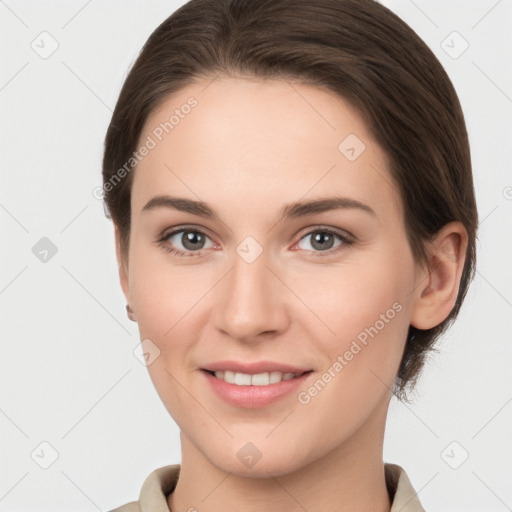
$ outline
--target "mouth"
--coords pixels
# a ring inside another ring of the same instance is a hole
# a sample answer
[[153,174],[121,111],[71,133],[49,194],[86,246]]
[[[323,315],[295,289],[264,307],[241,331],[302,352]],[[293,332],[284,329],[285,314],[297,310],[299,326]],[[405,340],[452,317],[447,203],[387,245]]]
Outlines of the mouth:
[[[245,409],[266,407],[280,400],[290,399],[299,387],[305,386],[314,375],[314,370],[303,371],[298,368],[280,366],[284,370],[299,370],[298,372],[278,371],[261,372],[261,363],[259,373],[246,373],[229,370],[215,370],[201,369],[200,373],[204,376],[207,384],[212,392],[229,405]],[[277,367],[272,365],[269,369]],[[219,364],[215,366],[222,368]]]
[[229,384],[233,384],[239,386],[268,386],[290,380],[296,379],[302,376],[313,372],[313,370],[295,373],[291,372],[286,372],[286,373],[278,371],[266,372],[255,374],[251,374],[226,370],[212,371],[214,370],[201,369],[205,372],[212,376]]

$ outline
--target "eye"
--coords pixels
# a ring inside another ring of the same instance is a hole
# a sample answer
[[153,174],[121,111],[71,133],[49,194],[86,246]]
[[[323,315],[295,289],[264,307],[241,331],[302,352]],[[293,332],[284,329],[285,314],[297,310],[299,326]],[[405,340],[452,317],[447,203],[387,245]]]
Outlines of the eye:
[[175,254],[180,257],[193,256],[198,253],[205,249],[213,247],[213,244],[209,245],[205,245],[207,240],[211,241],[205,233],[196,229],[188,228],[183,228],[164,234],[158,241],[166,251]]
[[[199,256],[203,250],[214,247],[213,242],[205,233],[198,229],[182,227],[161,236],[157,241],[166,251],[180,257]],[[331,229],[317,228],[304,235],[296,245],[300,246],[301,242],[310,239],[309,247],[298,247],[301,249],[312,252],[316,256],[328,256],[344,249],[348,246],[354,244],[354,239],[349,235],[340,233]],[[336,245],[336,239],[340,240]],[[210,245],[206,242],[210,240]]]
[[[339,251],[353,243],[353,239],[347,235],[339,233],[329,229],[323,229],[319,228],[311,231],[301,238],[301,239],[297,245],[298,247],[302,241],[310,239],[309,245],[312,248],[306,247],[302,247],[302,249],[319,253],[327,253],[330,255]],[[336,246],[335,243],[336,239],[341,240]],[[323,254],[317,254],[314,256],[323,256]]]

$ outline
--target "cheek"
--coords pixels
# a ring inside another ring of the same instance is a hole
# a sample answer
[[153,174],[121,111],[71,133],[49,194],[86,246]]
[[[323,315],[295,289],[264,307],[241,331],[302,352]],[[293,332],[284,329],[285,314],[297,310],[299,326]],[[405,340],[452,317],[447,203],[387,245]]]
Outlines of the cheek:
[[379,321],[380,315],[391,309],[388,316],[394,319],[397,308],[392,306],[398,301],[403,308],[408,291],[409,273],[406,261],[400,262],[393,256],[380,253],[378,257],[370,257],[334,267],[312,270],[308,279],[298,274],[292,278],[296,295],[302,299],[325,325],[334,337],[344,338],[357,336],[359,332]]
[[186,420],[190,405],[190,395],[183,391],[183,384],[189,377],[188,372],[194,369],[188,364],[198,338],[199,318],[202,304],[201,300],[207,293],[210,285],[204,281],[204,274],[200,279],[194,266],[170,265],[165,256],[155,257],[155,252],[134,249],[130,277],[130,293],[137,316],[137,321],[141,340],[150,340],[149,345],[157,356],[146,368],[162,401],[178,425],[183,429],[187,424]]
[[[387,354],[393,353],[392,345],[399,345],[404,331],[408,326],[406,297],[408,292],[412,262],[407,254],[399,255],[393,243],[387,247],[377,247],[361,256],[347,258],[343,263],[329,266],[318,263],[302,263],[276,269],[285,283],[290,283],[292,292],[278,286],[271,292],[280,294],[275,304],[281,304],[289,310],[292,324],[302,325],[303,329],[309,331],[310,339],[317,340],[323,352],[337,355],[350,349],[351,342],[357,338],[362,343],[375,339],[381,340],[371,352],[384,352],[385,345]],[[163,249],[148,248],[142,244],[142,240],[133,239],[130,256],[130,302],[136,311],[141,337],[154,339],[163,351],[172,339],[174,346],[184,344],[187,333],[197,335],[197,326],[202,322],[193,322],[204,315],[204,309],[211,299],[208,295],[215,287],[225,270],[208,268],[209,263],[172,263]]]
[[204,282],[200,284],[177,274],[172,280],[169,273],[164,277],[153,271],[138,274],[133,283],[134,306],[137,312],[137,319],[141,337],[149,337],[164,350],[172,344],[175,349],[185,342],[186,333],[194,333],[194,324],[201,307],[201,299],[208,293],[208,287]]
[[410,293],[410,261],[401,260],[391,252],[381,252],[378,258],[369,258],[356,264],[332,268],[329,272],[317,273],[307,286],[304,280],[296,280],[296,292],[316,315],[308,315],[300,322],[307,327],[321,352],[328,356],[325,365],[328,369],[338,360],[338,366],[330,371],[339,375],[343,374],[344,387],[367,386],[371,381],[382,389],[383,385],[372,372],[378,375],[387,385],[392,386],[401,358],[409,324]]
[[323,294],[311,293],[303,298],[333,332],[326,329],[312,316],[302,322],[303,330],[310,327],[311,339],[315,344],[315,349],[323,355],[323,365],[316,380],[310,388],[304,389],[299,401],[317,419],[313,421],[311,432],[321,428],[334,439],[348,437],[363,424],[379,405],[387,403],[387,398],[392,390],[401,359],[409,323],[409,306],[406,300],[408,291],[406,282],[388,266],[386,273],[376,267],[365,266],[365,271],[355,272],[354,268],[345,274],[340,271],[336,280],[323,279],[315,282],[323,287]]
[[178,271],[170,276],[169,269],[163,267],[163,258],[156,259],[153,253],[158,251],[144,250],[133,243],[133,250],[131,254],[130,275],[130,295],[136,315],[141,337],[155,338],[155,341],[164,337],[177,321],[186,301],[186,295],[182,291],[184,287],[183,278],[180,278]]
[[174,373],[187,371],[189,358],[194,356],[193,351],[198,339],[202,338],[199,330],[205,325],[205,309],[210,302],[210,294],[219,279],[219,272],[207,271],[201,265],[172,263],[164,250],[157,250],[138,247],[134,243],[130,271],[130,299],[136,312],[141,341],[147,338],[157,346],[161,356],[151,366],[150,371],[155,371],[160,367],[167,368]]

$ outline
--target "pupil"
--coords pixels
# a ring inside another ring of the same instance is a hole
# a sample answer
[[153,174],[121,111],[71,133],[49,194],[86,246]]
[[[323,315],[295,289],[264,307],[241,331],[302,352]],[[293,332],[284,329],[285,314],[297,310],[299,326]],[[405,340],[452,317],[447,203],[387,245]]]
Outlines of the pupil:
[[201,235],[196,232],[188,232],[184,234],[184,246],[187,247],[187,244],[191,244],[191,249],[197,248],[197,243],[200,242],[201,236]]
[[314,241],[313,245],[318,244],[318,247],[315,247],[321,249],[329,248],[331,247],[327,247],[328,243],[326,244],[325,245],[326,240],[327,242],[331,241],[332,243],[332,237],[330,234],[326,233],[318,233],[318,234],[314,236]]

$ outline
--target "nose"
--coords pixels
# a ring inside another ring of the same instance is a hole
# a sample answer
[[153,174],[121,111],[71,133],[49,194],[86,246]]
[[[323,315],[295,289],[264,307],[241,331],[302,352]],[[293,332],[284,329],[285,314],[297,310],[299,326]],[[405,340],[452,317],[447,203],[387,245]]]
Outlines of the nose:
[[216,287],[217,295],[215,299],[215,313],[214,317],[215,327],[224,334],[241,341],[253,343],[266,339],[270,336],[276,336],[288,329],[289,319],[287,304],[288,291],[283,283],[286,279],[276,277],[276,270],[269,268],[269,262],[264,251],[255,261],[249,263],[235,253],[233,265],[220,286]]

